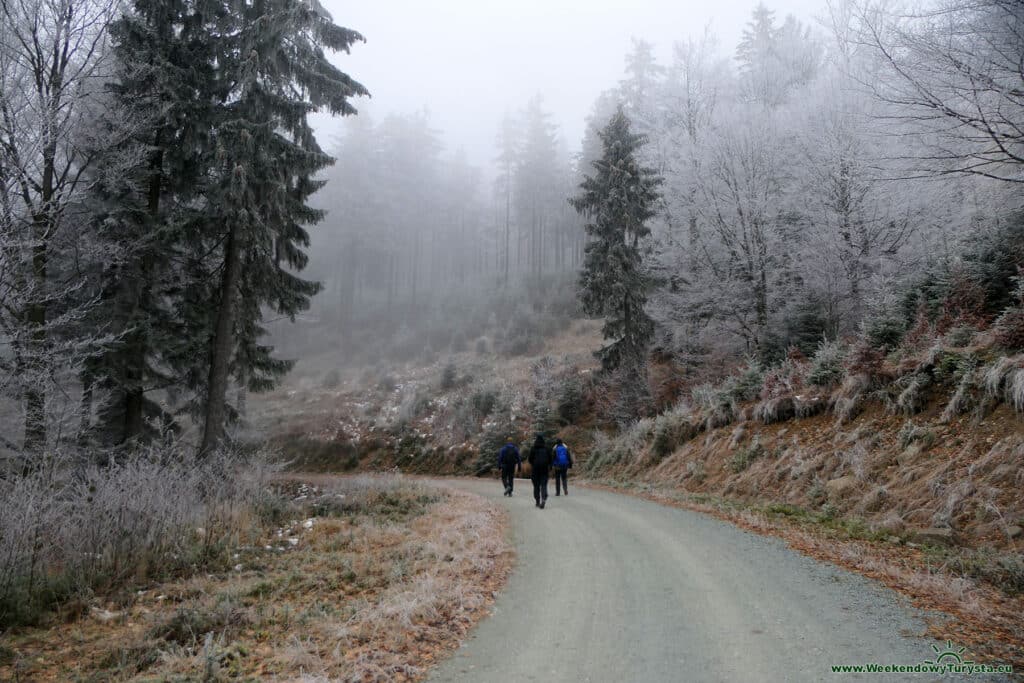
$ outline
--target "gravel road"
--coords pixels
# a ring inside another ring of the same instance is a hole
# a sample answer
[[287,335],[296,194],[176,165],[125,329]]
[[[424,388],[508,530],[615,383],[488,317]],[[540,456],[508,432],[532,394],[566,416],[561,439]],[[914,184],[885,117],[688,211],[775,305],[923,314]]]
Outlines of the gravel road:
[[514,498],[503,498],[499,481],[464,480],[444,482],[501,502],[510,512],[519,563],[489,616],[454,655],[435,670],[429,680],[441,682],[593,681],[748,681],[941,680],[936,674],[834,674],[830,666],[873,663],[914,665],[935,657],[932,640],[923,638],[924,617],[897,594],[873,581],[791,551],[780,540],[755,535],[713,518],[624,495],[575,487],[569,497],[551,497],[545,510],[535,509],[529,480],[518,480]]

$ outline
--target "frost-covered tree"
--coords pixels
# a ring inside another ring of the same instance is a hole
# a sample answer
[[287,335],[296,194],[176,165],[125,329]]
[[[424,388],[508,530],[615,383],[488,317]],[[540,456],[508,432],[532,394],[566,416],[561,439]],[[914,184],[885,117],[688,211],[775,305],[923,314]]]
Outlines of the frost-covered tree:
[[960,0],[934,0],[913,13],[870,3],[854,3],[855,22],[853,42],[868,46],[884,68],[879,78],[866,83],[876,96],[891,107],[885,113],[886,121],[904,123],[903,133],[915,135],[920,145],[906,156],[908,175],[925,177],[952,173],[973,175],[1016,183],[1024,182],[1024,54],[1024,5],[1017,0],[982,0],[973,3]]
[[736,56],[740,66],[740,82],[745,97],[766,107],[780,106],[794,89],[810,82],[816,73],[820,60],[820,51],[807,28],[803,26],[793,16],[787,16],[780,26],[775,23],[774,12],[761,3],[754,10],[737,49]]
[[507,111],[500,125],[498,139],[498,155],[495,161],[497,169],[497,176],[495,180],[495,190],[499,203],[502,230],[499,269],[502,274],[501,283],[507,287],[509,280],[511,243],[512,205],[514,193],[514,174],[518,159],[519,149],[518,132],[514,119]]
[[90,185],[89,171],[104,146],[94,122],[105,104],[101,85],[107,74],[106,28],[115,13],[115,3],[102,0],[27,0],[0,2],[0,332],[9,348],[0,357],[6,391],[19,395],[24,417],[24,451],[36,452],[49,445],[48,405],[73,368],[82,364],[96,349],[87,337],[103,336],[100,331],[84,332],[79,324],[93,302],[82,295],[79,265],[93,256],[92,245],[82,240],[87,219],[83,204]]
[[580,296],[584,311],[591,315],[604,316],[603,337],[611,342],[596,353],[605,370],[637,366],[643,359],[653,332],[653,322],[645,310],[651,283],[643,269],[641,241],[651,233],[647,223],[654,216],[661,179],[654,170],[641,165],[637,154],[645,139],[630,130],[630,122],[620,107],[599,135],[603,145],[603,156],[593,163],[594,175],[586,176],[580,186],[581,193],[570,201],[576,210],[587,219],[585,229],[590,240],[586,246],[583,266],[580,277]]

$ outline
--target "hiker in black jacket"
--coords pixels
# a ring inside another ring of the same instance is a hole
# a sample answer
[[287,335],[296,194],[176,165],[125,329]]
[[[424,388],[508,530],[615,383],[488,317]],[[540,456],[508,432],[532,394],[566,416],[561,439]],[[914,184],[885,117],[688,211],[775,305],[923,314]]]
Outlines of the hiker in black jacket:
[[535,504],[538,508],[544,509],[548,497],[547,488],[550,467],[552,462],[552,455],[545,443],[542,435],[538,434],[528,456],[528,461],[531,466],[531,478],[534,490]]
[[505,445],[500,449],[498,457],[498,463],[501,473],[505,496],[513,496],[514,478],[517,470],[521,470],[521,458],[520,453],[510,437]]

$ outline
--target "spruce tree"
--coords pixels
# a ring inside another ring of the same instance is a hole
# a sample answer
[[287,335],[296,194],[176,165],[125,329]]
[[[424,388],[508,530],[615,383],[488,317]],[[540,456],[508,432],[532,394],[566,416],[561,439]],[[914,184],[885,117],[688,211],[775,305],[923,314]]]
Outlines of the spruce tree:
[[581,303],[586,314],[604,317],[603,337],[611,342],[596,353],[606,371],[640,365],[654,329],[653,322],[644,310],[651,285],[643,270],[640,242],[651,233],[646,224],[655,214],[655,205],[659,198],[658,187],[662,181],[654,170],[640,165],[636,154],[645,141],[643,136],[631,132],[630,123],[620,106],[607,125],[599,134],[603,149],[602,157],[591,163],[596,173],[585,177],[580,186],[581,193],[569,202],[588,220],[584,228],[589,238],[579,282]]
[[113,335],[103,352],[86,365],[83,376],[82,432],[89,431],[93,394],[98,395],[100,422],[95,432],[103,444],[121,444],[146,435],[148,421],[159,417],[164,424],[173,420],[148,394],[156,389],[178,389],[187,382],[176,359],[191,357],[207,329],[184,325],[181,313],[190,311],[182,296],[192,280],[206,280],[204,272],[188,272],[184,265],[202,220],[205,180],[214,161],[212,135],[218,101],[226,98],[225,85],[216,73],[217,50],[224,48],[218,25],[230,20],[223,5],[211,0],[134,0],[111,26],[115,79],[110,83],[111,111],[106,120],[110,135],[134,149],[135,165],[126,172],[119,168],[119,151],[106,155],[98,169],[94,204],[97,239],[109,246],[110,258],[101,264],[97,294],[104,302],[95,325]]
[[309,298],[319,290],[319,284],[300,278],[294,273],[306,266],[309,240],[305,227],[317,223],[324,214],[308,205],[309,196],[323,184],[313,176],[334,161],[319,147],[308,121],[308,114],[323,109],[340,116],[356,113],[348,99],[366,93],[366,89],[330,63],[324,51],[345,52],[362,37],[356,32],[338,27],[319,3],[290,0],[230,0],[227,8],[236,21],[224,59],[224,73],[233,85],[216,130],[218,163],[210,196],[210,232],[218,245],[218,276],[213,293],[213,331],[208,349],[209,367],[206,377],[202,450],[214,448],[223,438],[225,422],[232,416],[225,398],[232,375],[254,389],[265,388],[291,365],[273,358],[270,347],[259,344],[264,306],[290,318],[309,307]]

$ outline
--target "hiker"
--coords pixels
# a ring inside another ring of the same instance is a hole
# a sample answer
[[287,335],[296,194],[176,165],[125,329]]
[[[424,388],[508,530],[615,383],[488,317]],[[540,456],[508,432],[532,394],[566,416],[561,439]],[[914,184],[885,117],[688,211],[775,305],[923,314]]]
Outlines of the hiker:
[[511,497],[513,493],[514,481],[514,476],[517,471],[521,471],[521,466],[522,462],[520,452],[513,442],[513,438],[509,437],[506,444],[500,449],[498,457],[498,465],[501,472],[502,481],[504,488],[504,495]]
[[553,466],[556,483],[556,496],[561,495],[559,490],[564,490],[565,495],[568,496],[567,479],[567,470],[572,467],[573,463],[570,451],[560,438],[555,440]]
[[531,478],[534,490],[535,505],[541,509],[545,507],[547,496],[547,486],[552,457],[551,451],[546,446],[542,435],[538,434],[528,456],[528,461],[531,466]]

